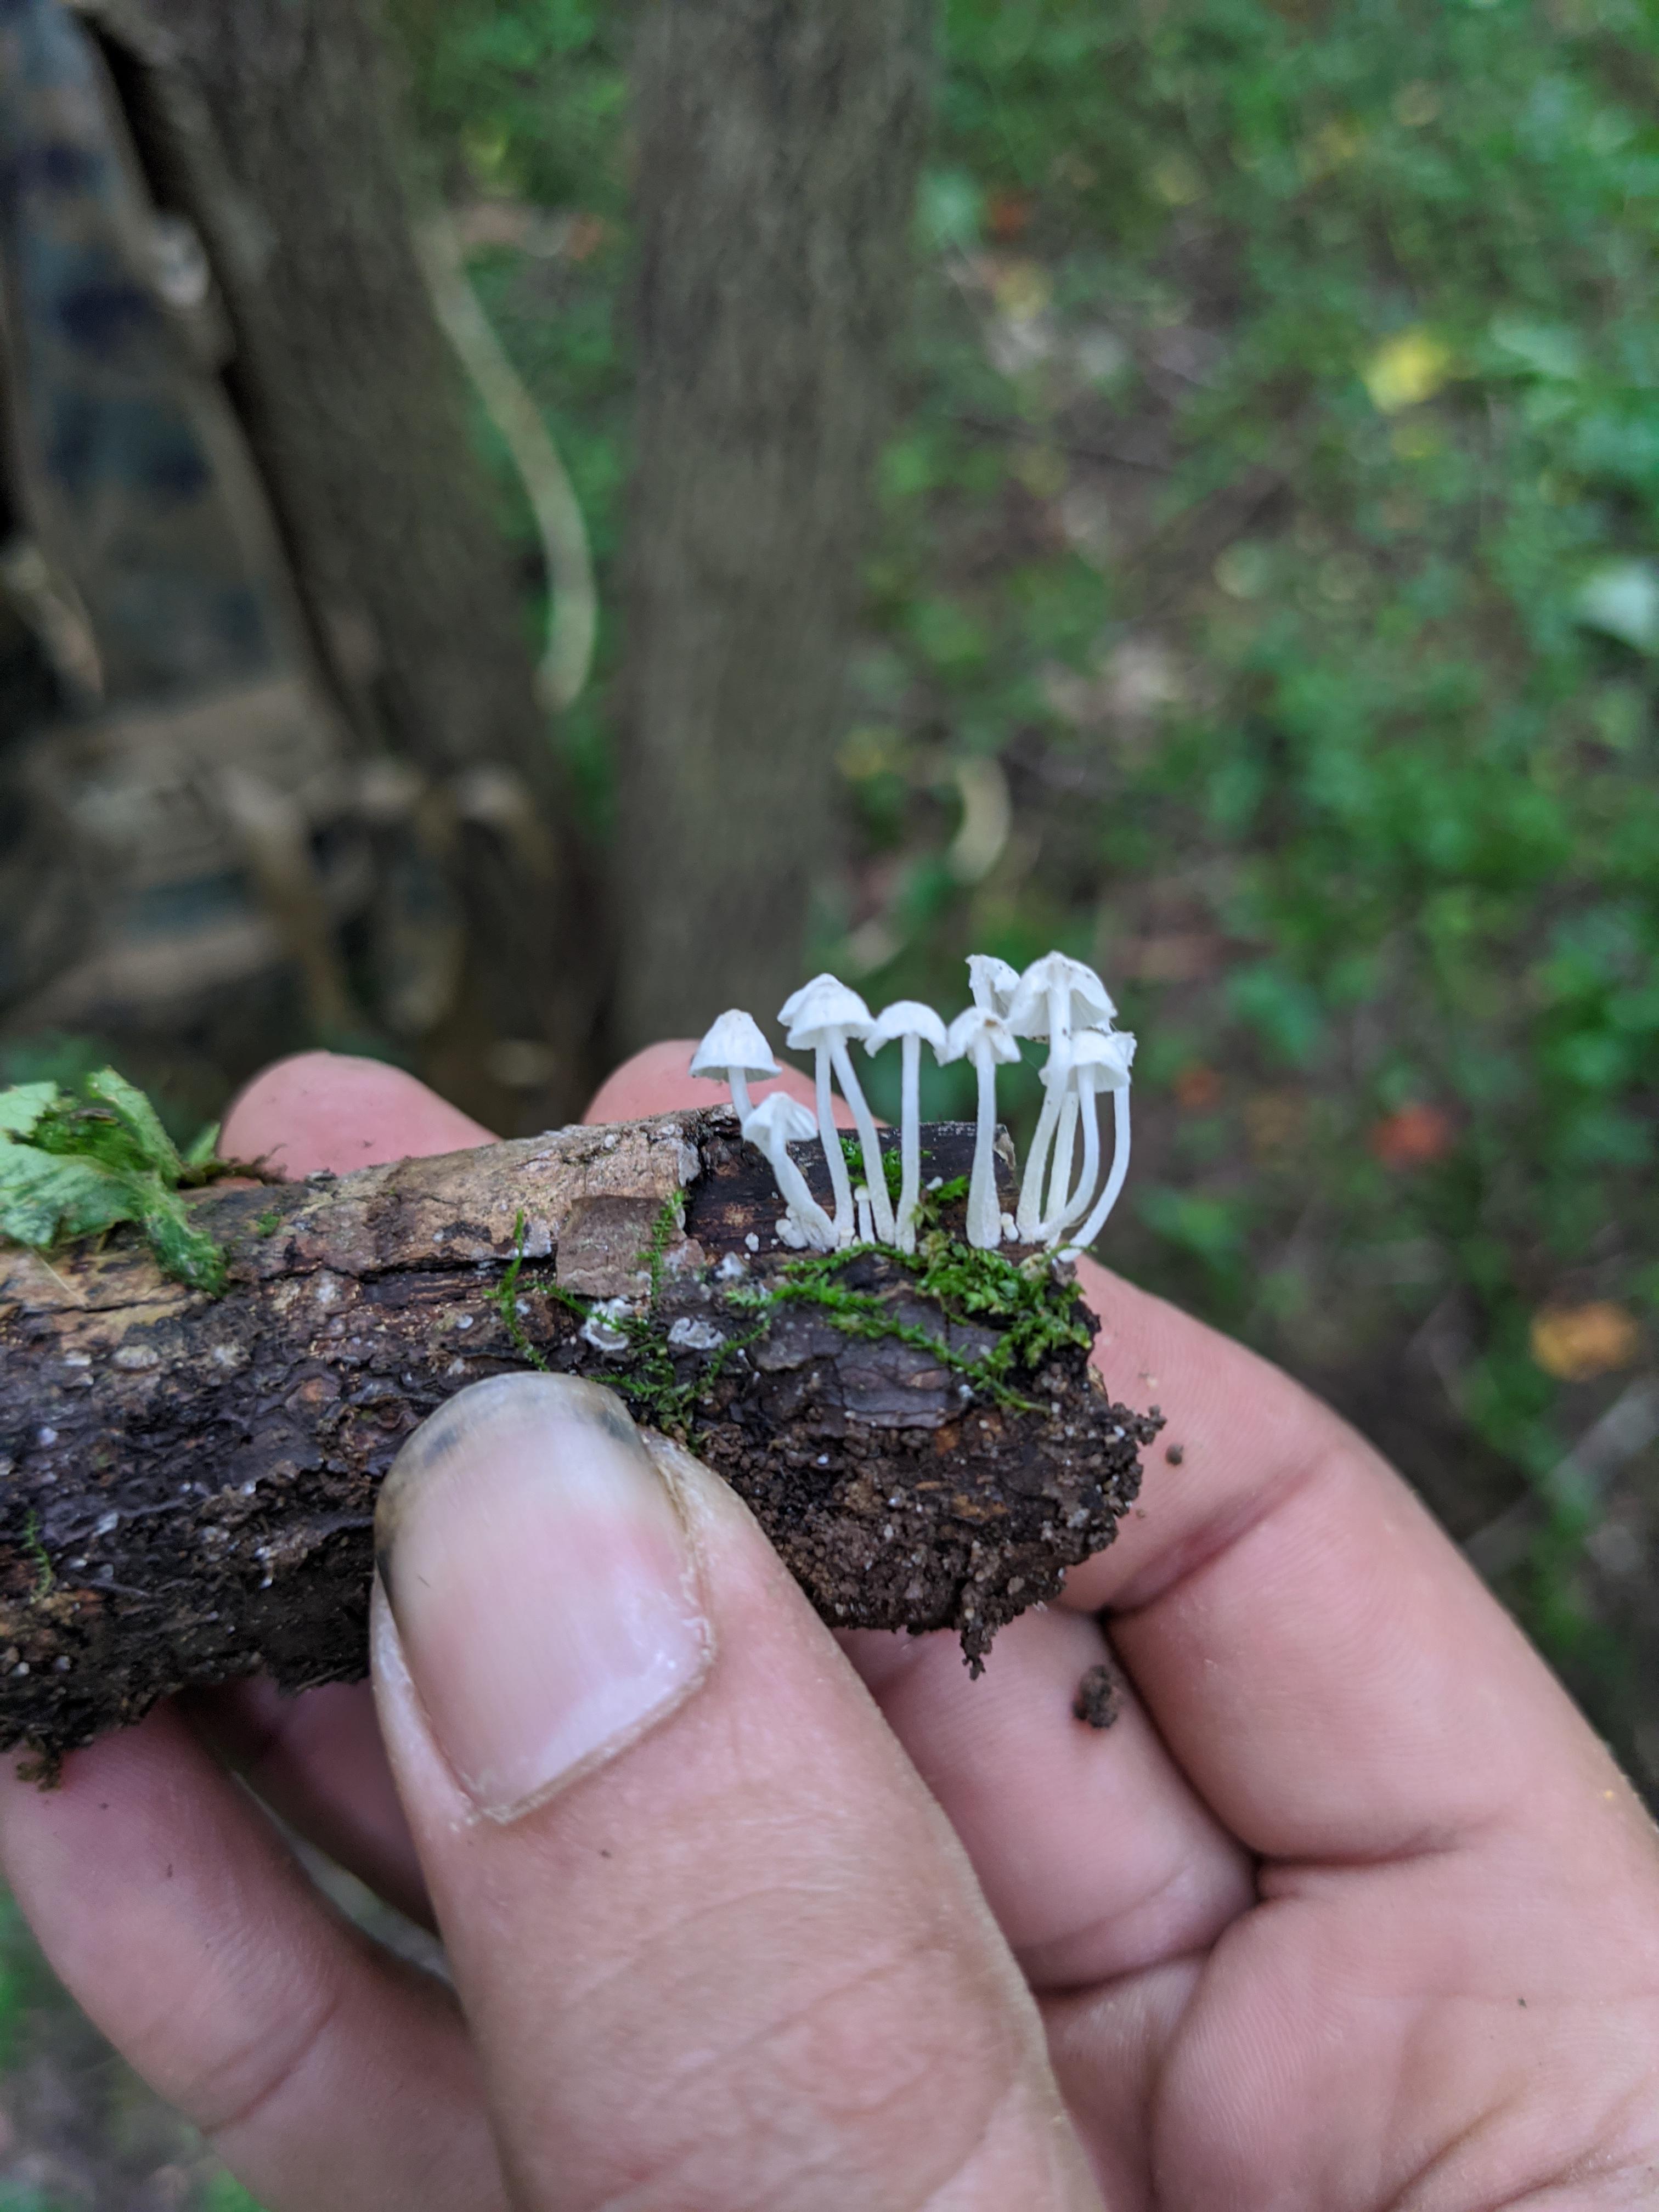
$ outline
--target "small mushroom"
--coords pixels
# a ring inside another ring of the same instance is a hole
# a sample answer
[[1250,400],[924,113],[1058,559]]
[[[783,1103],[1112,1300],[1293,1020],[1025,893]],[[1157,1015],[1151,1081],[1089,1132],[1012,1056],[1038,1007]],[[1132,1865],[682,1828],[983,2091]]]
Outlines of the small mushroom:
[[[1061,1113],[1049,1183],[1048,1212],[1037,1231],[1037,1240],[1050,1245],[1086,1212],[1096,1190],[1100,1158],[1097,1092],[1115,1088],[1115,1078],[1126,1077],[1133,1056],[1136,1039],[1128,1032],[1086,1029],[1074,1035],[1070,1082],[1072,1096]],[[1079,1114],[1083,1122],[1083,1162],[1074,1186],[1069,1176],[1073,1126]]]
[[1116,1009],[1097,973],[1085,963],[1053,951],[1025,969],[1007,1010],[1006,1022],[1016,1036],[1049,1039],[1050,1053],[1042,1074],[1046,1095],[1027,1156],[1017,1215],[1019,1236],[1029,1242],[1035,1237],[1042,1218],[1045,1174],[1067,1086],[1074,1026],[1110,1023]]
[[975,1006],[1005,1015],[1020,981],[1019,973],[1010,963],[995,957],[978,954],[968,957],[971,996]]
[[[1046,1243],[1068,1220],[1074,1220],[1085,1210],[1098,1170],[1097,1123],[1093,1121],[1094,1084],[1083,1080],[1079,1071],[1086,1065],[1113,1064],[1111,1051],[1103,1042],[1115,1032],[1091,1025],[1075,1030],[1071,1041],[1071,1063],[1067,1072],[1048,1164],[1047,1195],[1035,1239]],[[1085,1123],[1085,1163],[1075,1186],[1072,1183],[1074,1143],[1079,1115],[1086,1109],[1090,1118]],[[1091,1138],[1096,1146],[1091,1158],[1088,1149]]]
[[790,1024],[787,1041],[792,1050],[814,1050],[818,1127],[836,1197],[836,1227],[838,1242],[849,1242],[854,1231],[854,1212],[851,1185],[833,1117],[830,1079],[831,1067],[853,1115],[860,1138],[875,1230],[881,1241],[892,1242],[895,1223],[887,1192],[878,1132],[852,1066],[848,1039],[865,1037],[872,1024],[868,1007],[860,997],[831,975],[823,974],[787,1000],[779,1018]]
[[1114,1157],[1109,1177],[1088,1217],[1059,1255],[1071,1261],[1097,1240],[1121,1193],[1128,1169],[1130,1149],[1130,1070],[1135,1049],[1135,1038],[1128,1032],[1113,1032],[1109,1041],[1121,1048],[1112,1062],[1100,1062],[1095,1079],[1098,1087],[1112,1090],[1115,1112]]
[[781,1091],[770,1094],[744,1118],[742,1136],[763,1152],[771,1168],[787,1209],[786,1219],[793,1224],[805,1243],[820,1250],[832,1250],[838,1241],[834,1224],[813,1198],[801,1170],[787,1149],[790,1143],[808,1141],[817,1133],[817,1124],[809,1109]]
[[962,1012],[950,1025],[945,1059],[972,1058],[978,1078],[978,1106],[974,1158],[970,1178],[966,1223],[968,1243],[979,1249],[994,1249],[1002,1239],[1002,1218],[996,1186],[994,1147],[996,1123],[995,1071],[997,1065],[1015,1062],[1020,1056],[1017,1040],[1003,1018],[989,1007],[975,1006]]
[[732,1007],[717,1018],[696,1049],[689,1067],[692,1076],[727,1081],[733,1106],[742,1123],[754,1109],[747,1081],[781,1073],[763,1035],[750,1013]]
[[908,1252],[915,1249],[915,1218],[920,1198],[919,1096],[920,1050],[923,1040],[932,1046],[937,1060],[945,1058],[947,1044],[946,1029],[935,1011],[918,1001],[901,1000],[888,1006],[877,1017],[864,1040],[864,1050],[872,1054],[896,1039],[902,1044],[901,1156],[902,1170],[900,1199],[895,1223],[895,1240],[899,1249]]

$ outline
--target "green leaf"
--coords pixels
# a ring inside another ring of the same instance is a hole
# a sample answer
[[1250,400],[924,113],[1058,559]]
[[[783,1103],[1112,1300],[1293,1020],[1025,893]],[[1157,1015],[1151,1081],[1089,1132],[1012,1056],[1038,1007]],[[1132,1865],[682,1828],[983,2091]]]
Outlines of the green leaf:
[[224,1287],[225,1257],[210,1237],[193,1224],[184,1200],[157,1175],[138,1178],[134,1195],[138,1203],[135,1214],[162,1270],[195,1287],[216,1294]]
[[136,1216],[131,1178],[93,1159],[51,1154],[0,1138],[0,1234],[37,1249],[105,1229]]
[[204,1126],[187,1148],[183,1156],[185,1166],[193,1169],[206,1167],[216,1160],[222,1125],[218,1121]]
[[63,1096],[55,1082],[36,1082],[19,1085],[0,1091],[0,1132],[19,1138],[29,1136],[45,1115],[64,1103]]
[[[190,1172],[145,1096],[113,1069],[105,1068],[87,1079],[88,1102],[80,1104],[48,1082],[21,1085],[0,1093],[0,1236],[38,1249],[106,1230],[123,1221],[138,1224],[162,1272],[216,1295],[224,1288],[225,1258],[212,1238],[194,1223],[177,1187]],[[204,1131],[191,1150],[197,1174],[212,1160],[217,1126]]]
[[106,1067],[87,1079],[88,1093],[108,1106],[137,1149],[144,1164],[175,1183],[184,1164],[175,1146],[146,1097],[112,1068]]

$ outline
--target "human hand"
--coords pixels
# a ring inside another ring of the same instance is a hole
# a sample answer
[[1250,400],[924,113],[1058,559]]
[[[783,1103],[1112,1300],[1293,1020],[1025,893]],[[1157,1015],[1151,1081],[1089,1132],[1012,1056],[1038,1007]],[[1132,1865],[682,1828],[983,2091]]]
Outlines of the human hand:
[[[678,1512],[626,1432],[530,1376],[453,1400],[387,1483],[392,1611],[376,1597],[374,1668],[389,1766],[363,1685],[282,1701],[258,1685],[168,1711],[70,1758],[61,1790],[0,1790],[0,1851],[16,1893],[70,1990],[154,2084],[192,2115],[273,2212],[449,2212],[449,2207],[809,2208],[1152,2208],[1573,2207],[1652,2202],[1659,2176],[1659,1848],[1638,1802],[1539,1660],[1398,1479],[1324,1408],[1244,1351],[1085,1262],[1085,1285],[1105,1319],[1098,1356],[1120,1395],[1162,1402],[1183,1463],[1158,1465],[1113,1549],[1073,1573],[1063,1602],[1005,1628],[977,1684],[949,1638],[829,1637],[730,1492],[681,1462]],[[281,1143],[293,1173],[481,1141],[483,1133],[392,1071],[313,1055],[270,1072],[237,1105],[226,1142],[244,1155]],[[366,1945],[323,1905],[194,1731],[209,1734],[265,1799],[386,1894],[442,1928],[460,2002]],[[605,1086],[591,1119],[690,1103],[683,1048],[659,1048]],[[1130,1682],[1118,1723],[1098,1734],[1070,1717],[1078,1678],[1106,1655],[1109,1643]]]

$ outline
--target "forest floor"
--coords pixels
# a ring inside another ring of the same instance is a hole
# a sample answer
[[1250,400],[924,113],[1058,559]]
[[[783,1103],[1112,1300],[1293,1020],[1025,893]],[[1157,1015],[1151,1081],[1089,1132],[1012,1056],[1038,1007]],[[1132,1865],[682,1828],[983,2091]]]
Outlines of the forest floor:
[[[1651,1798],[1659,1790],[1659,1205],[1652,1168],[1659,1110],[1659,137],[1649,100],[1659,33],[1638,0],[948,0],[939,129],[922,199],[918,301],[842,747],[844,860],[823,893],[814,952],[870,996],[960,1003],[969,950],[1023,961],[1056,944],[1096,962],[1138,1036],[1136,1170],[1103,1257],[1252,1342],[1333,1400],[1395,1459],[1532,1632]],[[627,148],[618,9],[570,0],[398,0],[419,112],[478,288],[560,445],[588,516],[605,607],[599,678],[562,732],[595,830],[606,823],[617,550],[629,456]],[[11,2061],[0,2092],[0,2212],[243,2206],[52,1994],[15,1919],[0,1929]],[[538,557],[512,471],[482,422],[533,600]],[[959,1070],[929,1071],[928,1115],[963,1109]]]

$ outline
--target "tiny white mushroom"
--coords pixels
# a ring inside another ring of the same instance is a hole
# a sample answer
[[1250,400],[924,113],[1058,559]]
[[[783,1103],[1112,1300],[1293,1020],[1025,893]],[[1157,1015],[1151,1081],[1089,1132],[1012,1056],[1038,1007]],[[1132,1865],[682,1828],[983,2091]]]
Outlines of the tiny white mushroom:
[[1073,1026],[1110,1022],[1116,1010],[1098,975],[1085,963],[1053,951],[1025,969],[1007,1010],[1007,1024],[1017,1036],[1049,1039],[1050,1054],[1042,1073],[1046,1095],[1027,1157],[1017,1216],[1021,1237],[1033,1240],[1040,1224],[1048,1162],[1068,1085]]
[[928,1042],[938,1060],[945,1055],[947,1037],[945,1025],[934,1010],[918,1001],[901,1000],[887,1006],[874,1021],[863,1042],[866,1052],[872,1054],[895,1039],[902,1043],[901,1192],[895,1227],[895,1242],[907,1253],[915,1249],[915,1220],[920,1196],[920,1118],[919,1083],[921,1044]]
[[969,1243],[979,1249],[994,1249],[1001,1240],[1002,1219],[996,1187],[994,1146],[996,1125],[995,1067],[1018,1060],[1018,1042],[1002,1018],[990,1008],[975,1006],[963,1012],[952,1023],[947,1034],[946,1060],[971,1057],[978,1077],[978,1105],[974,1159],[970,1179],[966,1226]]
[[1115,1088],[1133,1061],[1136,1041],[1129,1032],[1087,1029],[1073,1036],[1071,1082],[1075,1113],[1082,1117],[1083,1160],[1074,1184],[1069,1176],[1072,1136],[1066,1113],[1062,1112],[1049,1188],[1048,1210],[1039,1228],[1037,1241],[1053,1245],[1066,1229],[1086,1213],[1096,1191],[1100,1164],[1098,1092]]
[[[1094,1099],[1097,1088],[1110,1088],[1085,1075],[1085,1068],[1116,1065],[1114,1048],[1106,1040],[1117,1033],[1091,1025],[1077,1030],[1072,1037],[1070,1060],[1049,1162],[1047,1195],[1035,1241],[1050,1243],[1058,1231],[1085,1211],[1098,1170],[1098,1128]],[[1073,1181],[1074,1142],[1079,1115],[1084,1115],[1085,1158],[1075,1185]]]
[[995,957],[978,954],[968,956],[971,997],[975,1006],[1006,1015],[1020,981],[1019,974],[1010,963]]
[[1122,1189],[1130,1161],[1130,1069],[1135,1051],[1135,1038],[1128,1032],[1112,1032],[1110,1042],[1121,1048],[1114,1064],[1102,1063],[1095,1077],[1099,1087],[1112,1090],[1115,1112],[1114,1156],[1110,1173],[1098,1200],[1073,1237],[1069,1238],[1059,1256],[1072,1260],[1097,1240]]
[[689,1069],[693,1076],[728,1082],[732,1103],[741,1123],[754,1109],[748,1086],[748,1079],[778,1075],[781,1071],[758,1025],[747,1012],[733,1007],[719,1016],[695,1050]]
[[768,1160],[787,1210],[786,1218],[796,1227],[805,1243],[822,1250],[833,1249],[837,1241],[834,1224],[812,1196],[800,1169],[787,1150],[789,1143],[807,1141],[817,1133],[817,1125],[808,1108],[779,1091],[761,1102],[744,1120],[742,1133],[745,1140],[755,1145]]
[[632,1340],[620,1324],[630,1316],[632,1310],[627,1297],[619,1297],[596,1302],[589,1310],[580,1333],[584,1340],[603,1353],[612,1356],[629,1351]]
[[828,973],[819,975],[786,1001],[779,1018],[789,1023],[788,1042],[792,1050],[814,1050],[818,1125],[836,1197],[836,1227],[838,1241],[848,1242],[854,1233],[854,1216],[850,1181],[833,1119],[830,1081],[831,1067],[854,1116],[860,1139],[876,1234],[883,1242],[892,1242],[895,1224],[883,1170],[879,1135],[854,1069],[848,1047],[848,1038],[863,1039],[872,1024],[868,1008],[860,996]]

